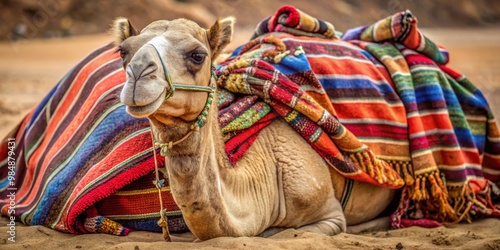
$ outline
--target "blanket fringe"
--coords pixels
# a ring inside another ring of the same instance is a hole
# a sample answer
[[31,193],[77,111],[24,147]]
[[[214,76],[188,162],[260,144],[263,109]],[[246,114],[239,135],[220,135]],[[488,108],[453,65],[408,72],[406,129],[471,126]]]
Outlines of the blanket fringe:
[[[450,203],[447,189],[438,170],[433,172],[424,174],[418,177],[414,190],[412,198],[415,201],[425,201],[426,207],[429,208],[425,211],[427,218],[433,218],[439,221],[445,222],[449,221],[454,222],[458,219],[456,212],[457,210],[453,208]],[[418,186],[419,181],[421,186]],[[411,193],[411,187],[410,190]]]
[[405,179],[405,184],[410,186],[415,184],[415,180],[413,175],[413,169],[412,165],[410,161],[389,161],[389,162],[396,170],[401,177]]
[[392,171],[393,167],[387,162],[376,157],[374,153],[368,149],[365,149],[359,152],[349,154],[350,160],[356,164],[358,168],[366,173],[380,183],[380,184],[385,183],[396,186],[400,186],[404,185],[404,182],[400,175],[396,171]]
[[391,164],[404,179],[409,200],[415,202],[420,209],[424,213],[423,217],[442,222],[446,225],[452,225],[464,221],[471,223],[475,214],[491,215],[495,215],[500,212],[491,202],[492,185],[487,185],[485,189],[479,192],[475,192],[469,182],[459,186],[454,186],[446,185],[444,174],[437,170],[416,176],[413,176],[411,163],[407,161],[395,161],[387,160]]
[[450,188],[450,202],[455,210],[459,216],[456,222],[466,221],[470,223],[472,222],[472,216],[479,212],[480,213],[486,215],[491,215],[499,210],[491,203],[491,186],[487,185],[484,190],[476,193],[470,185],[471,184],[467,183],[459,187]]
[[415,177],[415,184],[412,186],[408,186],[411,199],[416,202],[424,201],[427,208],[425,211],[426,215],[426,218],[433,218],[439,221],[448,221],[455,222],[458,218],[456,212],[457,210],[450,205],[448,191],[444,183],[440,172],[438,170],[427,173]]
[[427,173],[414,176],[413,167],[410,161],[396,161],[388,161],[404,179],[406,187],[408,191],[409,197],[413,202],[418,202],[425,207],[426,218],[432,218],[439,221],[456,222],[461,220],[457,214],[457,212],[462,210],[463,204],[458,206],[460,198],[450,198],[453,197],[465,197],[461,195],[455,195],[449,196],[444,177],[439,170],[432,171]]

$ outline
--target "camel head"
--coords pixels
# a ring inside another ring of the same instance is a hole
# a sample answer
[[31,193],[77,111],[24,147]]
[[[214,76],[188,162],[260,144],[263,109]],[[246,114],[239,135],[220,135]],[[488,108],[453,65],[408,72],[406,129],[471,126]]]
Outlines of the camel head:
[[121,93],[121,102],[126,105],[128,113],[136,117],[147,117],[154,122],[160,122],[164,124],[184,122],[189,123],[195,120],[206,105],[208,92],[215,83],[212,78],[212,62],[232,39],[234,19],[230,17],[217,20],[213,26],[208,29],[201,28],[197,23],[185,19],[163,20],[153,22],[139,32],[131,24],[127,18],[119,18],[114,21],[113,28],[119,53],[123,60],[123,66],[126,72],[127,80]]

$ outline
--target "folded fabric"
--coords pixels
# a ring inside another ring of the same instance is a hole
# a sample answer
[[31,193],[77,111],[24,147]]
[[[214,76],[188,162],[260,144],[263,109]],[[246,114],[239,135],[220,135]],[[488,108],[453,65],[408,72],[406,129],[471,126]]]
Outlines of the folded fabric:
[[307,14],[292,6],[284,5],[275,14],[263,20],[258,24],[254,33],[251,39],[252,39],[266,33],[273,32],[283,32],[299,36],[312,36],[330,39],[336,37],[336,32],[332,24],[323,20],[318,19]]

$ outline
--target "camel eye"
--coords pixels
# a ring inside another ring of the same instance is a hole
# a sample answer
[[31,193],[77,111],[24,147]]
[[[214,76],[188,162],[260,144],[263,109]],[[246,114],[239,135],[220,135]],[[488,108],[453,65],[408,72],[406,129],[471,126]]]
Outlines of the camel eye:
[[193,52],[195,53],[192,53],[190,57],[191,61],[192,61],[196,64],[200,64],[204,62],[206,56],[207,55],[203,53],[199,53]]
[[116,52],[119,53],[121,58],[123,59],[127,56],[127,52],[121,47],[119,47]]

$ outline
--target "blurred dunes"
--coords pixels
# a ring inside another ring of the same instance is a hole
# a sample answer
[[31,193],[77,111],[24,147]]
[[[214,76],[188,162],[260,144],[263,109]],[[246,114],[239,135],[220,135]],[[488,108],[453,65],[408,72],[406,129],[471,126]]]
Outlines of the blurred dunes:
[[406,0],[375,0],[371,1],[355,0],[317,0],[313,1],[293,0],[289,1],[279,0],[254,0],[250,1],[240,0],[148,0],[139,1],[105,0],[100,1],[94,0],[0,0],[0,40],[25,39],[40,37],[56,37],[89,34],[105,32],[114,18],[120,16],[128,17],[139,29],[154,20],[184,17],[197,22],[206,27],[212,23],[216,18],[231,15],[236,16],[238,28],[253,28],[260,20],[272,14],[282,5],[287,4],[293,5],[306,12],[315,16],[331,22],[341,31],[357,26],[367,24],[402,10],[409,9],[419,18],[421,27],[459,28],[464,27],[490,26],[500,23],[500,1],[496,0],[422,0],[418,1]]

